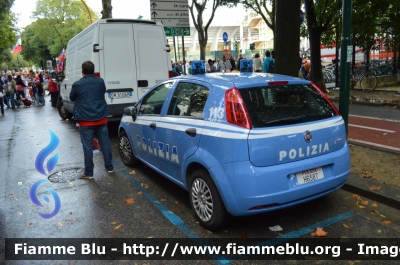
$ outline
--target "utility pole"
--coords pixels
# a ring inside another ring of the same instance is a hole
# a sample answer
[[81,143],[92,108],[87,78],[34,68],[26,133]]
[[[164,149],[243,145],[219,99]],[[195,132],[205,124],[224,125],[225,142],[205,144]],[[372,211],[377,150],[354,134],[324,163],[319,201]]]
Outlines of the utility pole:
[[352,0],[343,0],[342,9],[342,32],[340,64],[340,82],[339,105],[339,110],[345,122],[346,134],[348,133],[348,126],[349,106],[350,84],[350,62],[347,61],[351,56],[352,47],[351,42],[352,5]]

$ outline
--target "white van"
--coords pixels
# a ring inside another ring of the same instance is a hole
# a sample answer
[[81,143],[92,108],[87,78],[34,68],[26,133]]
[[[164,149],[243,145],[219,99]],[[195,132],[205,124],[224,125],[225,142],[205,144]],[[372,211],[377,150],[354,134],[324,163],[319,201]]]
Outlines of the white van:
[[81,65],[84,61],[91,60],[95,66],[95,76],[103,78],[105,82],[107,91],[105,97],[109,111],[109,120],[119,120],[126,106],[131,106],[133,102],[137,102],[140,97],[156,84],[172,76],[172,69],[170,55],[170,49],[161,23],[147,20],[119,19],[99,19],[74,37],[68,43],[64,65],[64,71],[65,75],[58,79],[59,83],[60,95],[57,106],[60,116],[64,119],[71,119],[73,115],[73,102],[70,101],[69,96],[73,83],[82,77]]

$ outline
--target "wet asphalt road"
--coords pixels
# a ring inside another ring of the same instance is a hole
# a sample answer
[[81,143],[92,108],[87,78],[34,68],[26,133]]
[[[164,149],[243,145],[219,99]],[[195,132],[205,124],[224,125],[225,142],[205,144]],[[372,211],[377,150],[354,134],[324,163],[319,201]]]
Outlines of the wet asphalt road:
[[[290,233],[302,238],[311,238],[310,233],[323,223],[329,238],[400,238],[400,218],[399,211],[382,205],[372,209],[372,202],[362,208],[352,194],[340,190],[328,196],[291,208],[249,217],[232,217],[226,229],[216,232],[207,231],[198,225],[190,208],[188,193],[142,164],[135,168],[125,167],[119,157],[117,144],[118,140],[117,131],[118,123],[109,123],[109,130],[112,143],[115,172],[109,175],[103,168],[102,154],[94,154],[95,181],[82,180],[76,177],[60,182],[54,182],[41,185],[37,192],[39,196],[46,193],[46,187],[55,190],[60,197],[61,208],[58,214],[49,219],[43,219],[35,211],[50,213],[54,208],[54,199],[47,203],[41,199],[45,207],[35,206],[29,198],[29,191],[34,182],[48,177],[39,173],[35,168],[35,160],[39,152],[48,145],[50,138],[49,130],[53,131],[60,139],[60,144],[50,157],[59,151],[59,161],[52,172],[83,168],[83,155],[78,131],[73,121],[61,121],[57,111],[48,104],[43,107],[22,108],[15,110],[6,110],[6,117],[0,119],[0,166],[1,172],[0,199],[1,207],[0,216],[1,248],[4,248],[4,238],[190,238],[197,237],[209,239],[216,238],[260,238],[261,241]],[[5,261],[8,264],[221,264],[216,261],[108,261],[50,261]],[[306,256],[303,261],[267,261],[271,264],[300,264],[321,263],[321,261],[310,262]],[[265,264],[266,261],[231,261],[230,264]],[[396,262],[364,261],[360,264],[387,264]],[[283,232],[273,232],[268,228],[277,225],[282,226]],[[345,261],[329,261],[325,263],[350,264]],[[392,223],[384,224],[385,220]]]

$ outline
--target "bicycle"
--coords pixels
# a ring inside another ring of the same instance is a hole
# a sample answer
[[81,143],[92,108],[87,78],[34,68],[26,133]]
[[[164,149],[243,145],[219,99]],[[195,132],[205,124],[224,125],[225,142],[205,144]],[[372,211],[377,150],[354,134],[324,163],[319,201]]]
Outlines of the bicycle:
[[360,84],[360,87],[364,92],[369,93],[371,92],[377,87],[378,81],[376,73],[376,70],[368,66],[364,66],[361,68],[355,68],[351,75],[350,85],[352,90],[356,86],[358,81],[360,81],[359,86]]

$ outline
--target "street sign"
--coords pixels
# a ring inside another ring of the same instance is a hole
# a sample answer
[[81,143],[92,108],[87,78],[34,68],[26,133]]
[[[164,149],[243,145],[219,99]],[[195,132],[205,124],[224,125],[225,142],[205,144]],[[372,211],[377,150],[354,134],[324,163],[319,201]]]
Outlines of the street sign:
[[190,27],[189,18],[189,9],[188,0],[150,0],[150,9],[151,19],[154,21],[158,21],[162,23],[164,27],[173,28],[185,28]]
[[190,36],[190,27],[172,28],[164,27],[164,30],[167,37],[170,36]]
[[223,36],[222,34],[223,40],[225,42],[227,42],[228,38],[228,36],[227,32],[223,32]]

